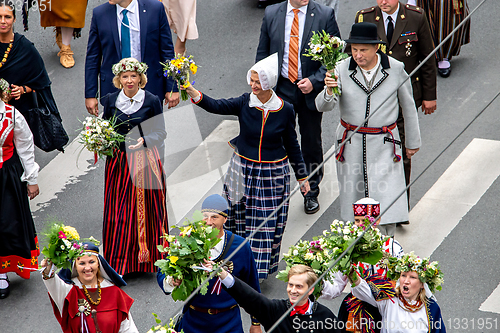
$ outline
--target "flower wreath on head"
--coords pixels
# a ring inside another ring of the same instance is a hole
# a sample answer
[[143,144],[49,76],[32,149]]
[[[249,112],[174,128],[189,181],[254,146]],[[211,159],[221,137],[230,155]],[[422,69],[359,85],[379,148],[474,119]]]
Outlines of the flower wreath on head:
[[9,93],[10,91],[10,85],[5,79],[1,78],[0,81],[0,89],[4,92],[5,92]]
[[421,258],[412,252],[406,254],[400,259],[392,257],[388,259],[387,268],[387,277],[392,280],[397,281],[399,278],[402,272],[406,272],[413,271],[417,273],[420,281],[428,286],[431,292],[442,289],[441,285],[443,282],[444,275],[439,266],[437,261],[430,262],[429,258]]
[[132,71],[136,72],[140,74],[144,74],[147,70],[148,69],[148,65],[146,63],[140,62],[134,59],[125,59],[123,60],[122,60],[118,63],[113,65],[112,67],[112,71],[114,75],[118,75],[123,72]]

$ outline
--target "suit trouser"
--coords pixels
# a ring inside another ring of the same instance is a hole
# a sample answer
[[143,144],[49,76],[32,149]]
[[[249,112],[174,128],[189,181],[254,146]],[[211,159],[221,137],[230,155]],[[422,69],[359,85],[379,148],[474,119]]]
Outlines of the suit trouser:
[[[406,186],[408,186],[410,182],[411,168],[411,159],[408,159],[407,155],[406,154],[405,135],[404,124],[404,118],[403,116],[401,106],[399,109],[399,115],[397,121],[397,125],[400,137],[401,142],[403,162],[405,177]],[[409,200],[410,196],[410,188],[408,188],[407,191],[408,210],[410,210]]]
[[[301,137],[301,146],[302,154],[308,173],[310,175],[315,168],[323,162],[322,136],[321,138],[322,130],[321,126],[322,118],[322,113],[315,109],[311,110],[307,105],[304,94],[288,79],[280,76],[276,90],[277,95],[293,105],[295,112],[298,117],[299,130]],[[311,197],[317,197],[319,194],[319,184],[323,176],[323,167],[309,179],[311,189],[306,196]]]

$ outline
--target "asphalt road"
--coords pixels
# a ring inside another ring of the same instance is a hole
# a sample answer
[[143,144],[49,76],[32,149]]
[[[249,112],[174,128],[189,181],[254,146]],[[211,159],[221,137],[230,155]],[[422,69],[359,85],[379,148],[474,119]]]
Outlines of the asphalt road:
[[[452,60],[453,70],[451,77],[444,79],[438,77],[438,108],[435,114],[427,116],[419,114],[423,146],[414,158],[412,174],[414,178],[424,172],[412,188],[410,205],[415,206],[425,194],[474,138],[500,140],[498,114],[500,99],[496,99],[486,108],[500,90],[497,23],[500,6],[498,0],[487,0],[472,20],[471,43],[463,48],[461,54]],[[449,332],[499,332],[500,328],[490,331],[471,327],[471,323],[481,318],[490,318],[500,323],[499,308],[496,313],[479,311],[480,306],[500,283],[498,240],[500,182],[498,178],[435,250],[431,258],[439,260],[445,274],[445,284],[437,296]],[[199,0],[197,21],[200,39],[187,42],[188,53],[193,55],[200,67],[195,86],[212,97],[226,97],[237,96],[249,90],[246,83],[246,72],[254,62],[263,12],[255,7],[256,0]],[[81,38],[72,42],[76,64],[71,70],[60,66],[52,30],[39,28],[39,14],[31,12],[30,29],[26,35],[36,46],[43,58],[52,81],[53,92],[71,139],[76,137],[82,119],[86,116],[84,101],[84,61],[92,8],[106,1],[89,0],[86,24]],[[42,230],[47,221],[58,220],[74,226],[83,233],[100,238],[102,226],[104,164],[101,160],[95,167],[67,183],[60,193],[43,208],[34,213],[37,229]],[[0,332],[61,332],[60,327],[54,317],[41,277],[35,272],[30,280],[23,280],[11,274],[11,296],[0,301]],[[175,304],[159,290],[154,274],[150,274],[130,281],[124,289],[135,301],[131,311],[140,332],[145,332],[155,323],[151,313],[156,312],[160,318],[168,319],[181,304]],[[186,136],[201,136],[203,140],[226,118],[209,114],[199,108],[194,107],[195,121],[189,124]],[[375,0],[341,0],[338,22],[343,38],[347,38],[356,11],[374,4]],[[303,239],[309,239],[326,228],[331,221],[339,216],[339,206],[336,200],[307,232]],[[334,132],[339,121],[338,110],[324,114],[323,135],[325,153],[332,145]],[[285,284],[271,277],[262,284],[262,292],[273,299],[286,297]],[[188,148],[170,155],[166,161],[167,173],[175,170],[194,148]],[[58,154],[36,151],[36,159],[42,169]],[[416,236],[425,246],[427,233],[432,235],[433,229],[420,231]],[[340,303],[339,299],[324,303],[336,313]],[[474,9],[482,0],[469,0],[469,6]],[[22,32],[21,20],[19,16],[15,30]],[[486,175],[492,165],[480,165]],[[445,152],[426,170],[427,166],[446,148]],[[464,128],[467,128],[449,148],[448,146]],[[464,318],[468,323],[467,328],[463,323]],[[249,323],[245,315],[245,327]]]

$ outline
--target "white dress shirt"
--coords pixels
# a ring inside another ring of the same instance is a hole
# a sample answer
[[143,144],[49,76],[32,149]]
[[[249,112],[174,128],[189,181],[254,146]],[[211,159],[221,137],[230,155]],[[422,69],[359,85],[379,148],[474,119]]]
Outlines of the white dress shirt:
[[139,13],[139,8],[137,0],[132,0],[128,7],[124,8],[117,4],[116,6],[117,16],[118,32],[120,41],[121,43],[121,26],[123,23],[123,17],[122,10],[127,9],[128,10],[127,17],[129,21],[130,38],[131,48],[131,57],[135,58],[140,62],[141,60],[140,28]]
[[[287,5],[287,10],[285,24],[285,45],[281,73],[282,77],[288,78],[288,62],[290,39],[290,35],[293,22],[294,18],[294,14],[293,9],[295,8],[291,6],[289,1]],[[299,20],[299,42],[298,46],[299,50],[298,55],[298,79],[301,80],[302,79],[300,55],[301,55],[301,50],[302,40],[305,22],[307,11],[307,5],[299,8],[298,18]]]
[[115,103],[115,107],[125,114],[130,115],[138,111],[142,106],[144,102],[145,96],[145,92],[143,89],[139,89],[137,93],[132,97],[127,97],[122,89],[119,94]]
[[[392,18],[394,27],[395,27],[399,11],[399,4],[398,2],[398,7],[394,13],[390,15],[382,11],[382,13],[384,24],[386,36],[387,36],[387,29],[389,21],[388,18],[390,16]],[[393,37],[394,39],[394,36]]]
[[[13,142],[23,168],[23,173],[21,177],[22,182],[26,181],[29,185],[33,185],[37,184],[37,179],[39,170],[39,166],[35,161],[33,135],[24,117],[19,110],[13,108],[14,115],[12,123],[7,123],[7,126],[12,126],[11,129],[7,129],[5,133],[7,133],[13,130]],[[5,104],[4,102],[0,100],[0,121],[5,124],[4,119],[6,113]],[[1,148],[0,150],[0,161],[4,162]],[[2,145],[5,138],[0,138]]]

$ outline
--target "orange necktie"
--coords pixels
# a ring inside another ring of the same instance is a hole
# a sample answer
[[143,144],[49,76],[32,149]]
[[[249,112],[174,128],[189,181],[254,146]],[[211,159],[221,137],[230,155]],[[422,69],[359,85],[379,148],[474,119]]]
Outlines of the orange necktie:
[[290,36],[289,50],[288,61],[288,76],[289,80],[293,83],[298,79],[298,61],[299,39],[299,22],[298,15],[299,9],[293,9],[294,15],[294,19],[292,25]]

